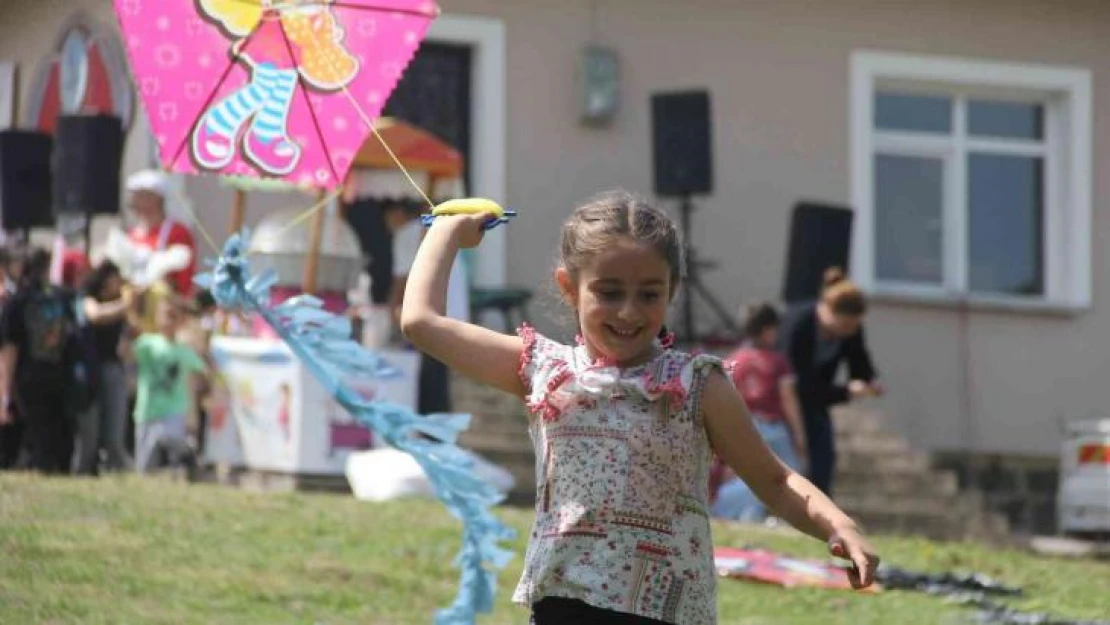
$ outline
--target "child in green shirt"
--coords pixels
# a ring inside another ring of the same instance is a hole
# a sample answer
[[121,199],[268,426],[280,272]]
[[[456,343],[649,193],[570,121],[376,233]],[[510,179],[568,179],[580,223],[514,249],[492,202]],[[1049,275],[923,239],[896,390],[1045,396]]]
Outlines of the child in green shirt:
[[141,334],[133,345],[137,374],[137,399],[133,415],[135,422],[135,463],[138,473],[144,473],[165,463],[174,466],[186,465],[190,469],[195,468],[195,455],[189,444],[186,425],[191,401],[191,375],[206,372],[205,362],[188,345],[177,341],[183,313],[176,304],[165,301],[159,304],[156,320],[158,332]]

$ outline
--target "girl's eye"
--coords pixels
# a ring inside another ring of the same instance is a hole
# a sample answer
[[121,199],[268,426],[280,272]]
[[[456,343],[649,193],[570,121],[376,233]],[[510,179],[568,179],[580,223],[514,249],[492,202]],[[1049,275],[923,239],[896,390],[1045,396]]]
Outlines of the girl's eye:
[[622,297],[622,293],[619,291],[600,291],[599,295],[603,300],[612,301],[620,299]]
[[654,302],[658,300],[661,294],[657,292],[647,292],[640,295],[644,300],[648,302]]

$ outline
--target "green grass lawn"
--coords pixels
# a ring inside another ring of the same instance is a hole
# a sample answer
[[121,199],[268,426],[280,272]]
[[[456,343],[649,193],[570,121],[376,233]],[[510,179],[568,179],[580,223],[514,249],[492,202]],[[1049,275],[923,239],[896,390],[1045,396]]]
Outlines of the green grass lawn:
[[[0,623],[5,625],[44,624],[120,625],[133,624],[263,625],[430,624],[434,610],[451,602],[458,574],[449,564],[458,547],[459,525],[435,502],[413,500],[387,504],[370,504],[335,495],[249,494],[224,487],[127,478],[83,480],[0,475]],[[1092,561],[1043,560],[1015,551],[996,551],[969,544],[938,544],[923,540],[875,538],[886,562],[920,570],[974,569],[1026,588],[1027,598],[1016,605],[1075,618],[1110,616],[1110,565]],[[971,613],[935,598],[912,593],[888,592],[876,595],[769,587],[724,580],[720,585],[721,624],[949,624]],[[759,544],[803,556],[824,557],[823,545],[794,533],[721,525],[714,527],[717,544]],[[522,563],[519,555],[501,577],[497,610],[480,623],[527,623],[527,612],[508,602]],[[522,555],[531,513],[505,508],[498,514],[521,533],[514,547]]]

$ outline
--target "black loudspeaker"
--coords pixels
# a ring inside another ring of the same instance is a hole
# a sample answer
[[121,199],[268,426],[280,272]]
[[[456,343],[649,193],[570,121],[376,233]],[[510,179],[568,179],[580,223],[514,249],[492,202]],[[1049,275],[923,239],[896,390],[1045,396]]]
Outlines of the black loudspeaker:
[[54,225],[53,213],[51,209],[51,159],[53,140],[49,134],[25,130],[5,130],[0,133],[0,223],[5,231],[17,231],[40,227],[50,227]]
[[821,290],[825,271],[831,267],[839,267],[848,273],[854,213],[849,208],[810,202],[800,202],[793,210],[788,247],[787,263],[783,288],[783,300],[788,303],[804,302],[816,300]]
[[662,196],[684,196],[709,193],[713,185],[711,141],[711,115],[709,94],[705,91],[683,92],[653,94],[651,103],[653,130],[654,179],[656,194]]
[[53,164],[53,196],[55,212],[59,214],[117,214],[120,206],[120,180],[123,149],[123,131],[119,118],[112,116],[61,116],[57,123]]

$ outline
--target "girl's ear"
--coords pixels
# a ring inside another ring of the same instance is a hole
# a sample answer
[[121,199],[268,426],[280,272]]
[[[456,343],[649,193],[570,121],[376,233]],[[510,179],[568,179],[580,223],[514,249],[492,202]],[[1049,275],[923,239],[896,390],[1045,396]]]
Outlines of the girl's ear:
[[577,306],[577,290],[575,287],[574,281],[568,271],[565,267],[558,267],[555,271],[555,279],[558,286],[559,290],[565,301],[575,307]]

